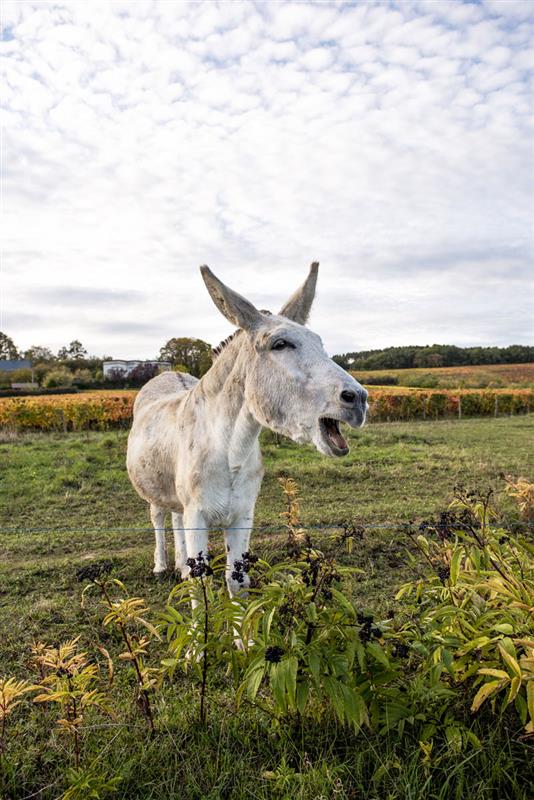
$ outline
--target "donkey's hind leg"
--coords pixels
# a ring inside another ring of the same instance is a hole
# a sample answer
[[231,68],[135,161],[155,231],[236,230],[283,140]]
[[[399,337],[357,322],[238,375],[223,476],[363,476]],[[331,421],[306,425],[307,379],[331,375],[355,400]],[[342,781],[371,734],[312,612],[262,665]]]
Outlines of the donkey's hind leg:
[[172,524],[174,537],[175,555],[175,571],[181,575],[185,580],[189,573],[189,568],[186,563],[188,558],[187,553],[184,527],[183,522],[183,514],[179,512],[172,512]]
[[150,508],[150,514],[155,533],[154,567],[153,571],[155,575],[160,575],[166,571],[167,567],[167,559],[165,535],[165,524],[166,510],[151,503]]

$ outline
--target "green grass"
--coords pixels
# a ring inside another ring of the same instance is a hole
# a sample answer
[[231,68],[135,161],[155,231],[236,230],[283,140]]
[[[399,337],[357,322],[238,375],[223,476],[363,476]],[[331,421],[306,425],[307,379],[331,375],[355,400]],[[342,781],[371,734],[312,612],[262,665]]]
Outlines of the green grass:
[[[452,798],[528,798],[526,748],[517,741],[517,731],[497,735],[482,715],[479,725],[485,749],[454,756],[445,747],[425,765],[418,742],[407,736],[401,741],[363,733],[357,740],[331,720],[284,731],[273,726],[271,719],[250,708],[237,714],[228,696],[228,676],[219,676],[211,687],[208,726],[202,729],[196,722],[198,688],[185,676],[158,696],[159,734],[150,741],[134,706],[129,681],[121,673],[115,686],[129,727],[107,727],[87,733],[85,757],[125,778],[116,797],[142,800],[172,798],[316,798]],[[0,674],[28,675],[28,648],[34,638],[54,643],[78,634],[89,651],[98,639],[111,648],[117,643],[101,627],[101,613],[94,602],[82,610],[76,569],[91,561],[111,557],[131,594],[144,597],[155,611],[161,608],[174,581],[172,575],[158,583],[151,576],[153,541],[146,505],[131,488],[124,465],[126,438],[125,432],[21,435],[0,442]],[[502,489],[501,472],[533,478],[534,418],[529,417],[453,422],[377,424],[351,435],[351,453],[346,459],[326,460],[311,449],[284,442],[278,447],[269,433],[264,438],[266,475],[257,507],[256,524],[279,524],[283,503],[278,477],[295,477],[301,489],[303,522],[310,525],[335,524],[344,520],[368,524],[362,540],[357,542],[349,561],[365,570],[352,587],[359,602],[377,611],[392,603],[395,587],[408,576],[404,541],[396,529],[371,526],[429,517],[446,507],[454,484]],[[67,758],[64,740],[51,730],[44,711],[35,707],[29,715],[19,714],[10,725],[10,748],[17,758],[6,800],[19,800],[51,783],[39,798],[59,797]],[[252,549],[273,558],[281,550],[284,534],[257,533]],[[498,497],[503,515],[514,513],[507,499]],[[212,545],[219,550],[221,534],[212,534]],[[326,533],[313,535],[322,542]]]

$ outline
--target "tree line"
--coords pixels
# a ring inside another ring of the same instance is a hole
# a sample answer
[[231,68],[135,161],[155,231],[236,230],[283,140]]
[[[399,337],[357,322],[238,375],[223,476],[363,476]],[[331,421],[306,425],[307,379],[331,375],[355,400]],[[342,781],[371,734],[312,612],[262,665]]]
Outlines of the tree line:
[[[113,361],[113,356],[105,355],[101,356],[89,355],[87,350],[79,340],[74,340],[58,350],[55,355],[49,347],[36,345],[24,350],[18,348],[11,337],[0,331],[0,360],[27,360],[31,362],[31,367],[18,369],[9,373],[0,371],[0,388],[9,386],[13,383],[27,383],[34,381],[44,388],[51,389],[59,387],[98,388],[108,386],[126,388],[135,388],[141,386],[160,371],[158,366],[141,362],[136,368],[127,375],[118,368],[111,371],[111,376],[103,376],[103,361]],[[212,362],[212,348],[210,344],[200,339],[189,337],[173,337],[162,346],[154,361],[170,362],[173,370],[187,372],[200,378],[209,368]]]
[[524,363],[534,362],[534,346],[514,345],[506,347],[470,347],[464,348],[451,345],[434,344],[429,346],[400,346],[374,350],[350,352],[333,356],[333,360],[345,369],[358,370],[366,370],[447,367],[477,365]]
[[[44,388],[66,387],[93,388],[108,386],[125,388],[141,386],[159,371],[158,365],[142,363],[126,376],[119,368],[105,378],[103,374],[103,362],[114,360],[111,356],[91,356],[79,340],[74,340],[54,353],[47,347],[35,345],[24,351],[19,350],[11,338],[0,331],[0,360],[26,359],[31,362],[32,367],[0,375],[0,382],[7,386],[14,382],[29,382],[33,379]],[[452,345],[434,345],[428,346],[391,347],[379,350],[359,351],[334,355],[333,359],[345,369],[358,370],[399,369],[407,368],[517,363],[534,362],[534,346],[514,345],[506,347],[479,347],[463,348]],[[200,378],[212,365],[212,345],[202,340],[192,337],[172,337],[161,347],[155,361],[169,362],[174,370],[186,372]]]

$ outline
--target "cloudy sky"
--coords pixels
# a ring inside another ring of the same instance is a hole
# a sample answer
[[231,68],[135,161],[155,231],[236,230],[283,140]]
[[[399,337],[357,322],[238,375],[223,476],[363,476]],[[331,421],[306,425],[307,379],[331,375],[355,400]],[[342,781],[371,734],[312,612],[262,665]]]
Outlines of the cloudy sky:
[[2,2],[3,262],[0,328],[22,349],[38,343],[56,349],[78,337],[92,354],[152,358],[170,336],[194,335],[215,344],[232,330],[211,304],[197,268],[206,262],[223,280],[262,307],[275,311],[305,276],[310,261],[321,261],[319,288],[311,323],[331,353],[401,344],[444,342],[462,345],[533,343],[532,228],[533,197],[532,102],[532,53],[534,5],[530,0],[359,2],[121,2],[6,2]]

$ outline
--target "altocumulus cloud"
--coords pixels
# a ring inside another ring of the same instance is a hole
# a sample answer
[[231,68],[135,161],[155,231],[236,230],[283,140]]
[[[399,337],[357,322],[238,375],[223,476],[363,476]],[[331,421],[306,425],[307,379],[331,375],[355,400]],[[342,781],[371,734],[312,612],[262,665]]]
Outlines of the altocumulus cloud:
[[55,348],[77,337],[93,352],[111,352],[117,357],[152,357],[170,335],[196,335],[214,342],[229,332],[204,291],[196,266],[205,262],[241,292],[274,311],[301,281],[311,259],[323,262],[313,324],[332,351],[441,340],[460,344],[532,342],[531,215],[533,198],[529,83],[534,16],[531,3],[512,0],[363,3],[127,2],[10,3],[3,0],[4,237],[1,327],[22,347],[43,343]]

